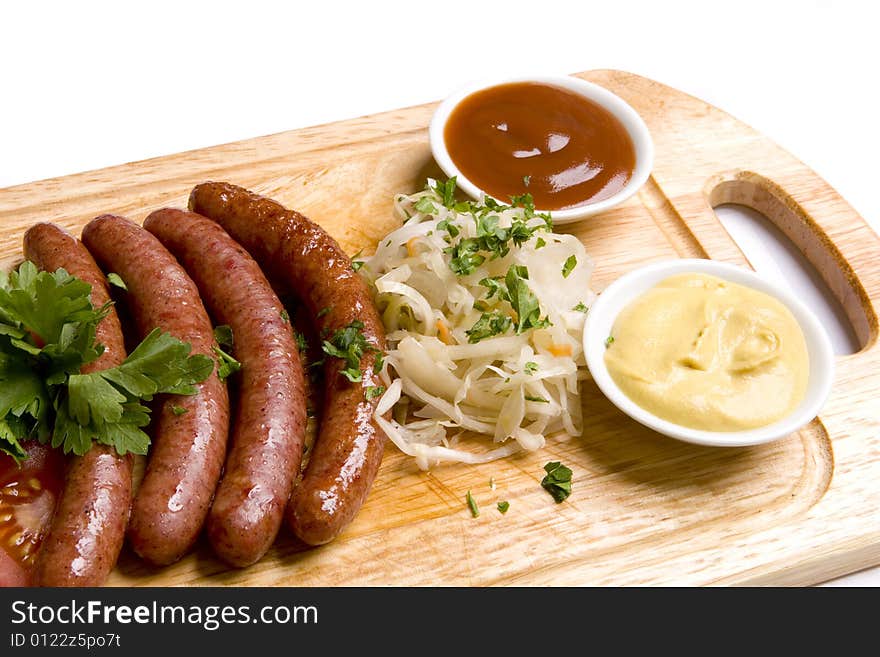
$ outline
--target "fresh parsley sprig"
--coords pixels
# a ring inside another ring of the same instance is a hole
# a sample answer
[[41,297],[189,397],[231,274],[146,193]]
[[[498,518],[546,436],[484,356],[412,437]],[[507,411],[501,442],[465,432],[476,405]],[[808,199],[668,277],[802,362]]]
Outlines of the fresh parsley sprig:
[[195,384],[207,378],[214,366],[212,359],[202,355],[190,355],[190,345],[156,329],[117,367],[88,374],[80,374],[82,366],[94,361],[104,352],[104,346],[96,342],[96,326],[109,313],[110,305],[95,309],[90,301],[91,286],[62,269],[52,272],[40,271],[32,262],[25,262],[15,272],[0,272],[0,450],[19,460],[25,456],[21,441],[33,438],[82,456],[96,442],[114,447],[119,454],[131,452],[145,455],[150,439],[142,430],[149,422],[149,410],[140,403],[160,393],[193,394]]

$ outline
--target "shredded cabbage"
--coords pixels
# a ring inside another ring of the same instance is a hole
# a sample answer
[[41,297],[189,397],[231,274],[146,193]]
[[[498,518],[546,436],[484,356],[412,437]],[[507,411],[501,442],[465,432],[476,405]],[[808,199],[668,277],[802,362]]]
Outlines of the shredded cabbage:
[[[374,255],[363,262],[359,271],[372,283],[387,335],[389,348],[382,373],[386,389],[377,406],[375,418],[394,444],[426,470],[442,462],[484,463],[523,450],[540,450],[548,434],[581,435],[581,410],[578,381],[588,376],[582,348],[582,334],[586,311],[595,296],[589,287],[593,265],[581,242],[572,235],[553,233],[551,216],[535,212],[529,194],[513,199],[510,207],[485,197],[480,203],[454,201],[454,179],[442,184],[429,179],[425,191],[395,197],[395,211],[405,220],[402,226],[381,240]],[[492,439],[492,447],[477,439],[481,435]]]

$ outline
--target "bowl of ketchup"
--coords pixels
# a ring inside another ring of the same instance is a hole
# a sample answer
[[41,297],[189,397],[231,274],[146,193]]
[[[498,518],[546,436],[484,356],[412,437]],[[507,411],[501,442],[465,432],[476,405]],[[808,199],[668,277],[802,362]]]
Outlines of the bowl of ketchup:
[[628,103],[605,88],[572,76],[538,76],[506,79],[468,85],[446,98],[435,111],[429,130],[432,152],[440,168],[450,177],[455,176],[459,187],[474,198],[489,196],[503,203],[527,193],[531,194],[536,210],[551,212],[555,223],[566,223],[597,214],[626,200],[642,186],[650,174],[653,163],[653,144],[645,122]]

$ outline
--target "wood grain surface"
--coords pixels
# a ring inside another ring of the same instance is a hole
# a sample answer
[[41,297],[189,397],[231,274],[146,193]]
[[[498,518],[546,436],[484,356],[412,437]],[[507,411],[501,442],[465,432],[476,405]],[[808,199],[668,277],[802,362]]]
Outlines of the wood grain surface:
[[[769,216],[803,251],[844,306],[861,344],[859,353],[837,359],[834,390],[820,416],[801,431],[775,443],[751,448],[705,448],[662,437],[622,415],[589,381],[583,385],[584,436],[551,442],[540,452],[480,466],[446,465],[424,474],[390,444],[370,498],[353,524],[335,543],[309,550],[285,534],[261,562],[244,570],[229,569],[216,560],[205,543],[176,566],[151,569],[126,550],[109,582],[113,585],[442,585],[633,585],[810,584],[880,562],[880,349],[877,345],[880,298],[880,239],[839,195],[805,165],[744,124],[706,103],[653,81],[620,71],[591,71],[580,75],[625,97],[646,120],[656,144],[655,170],[647,185],[624,205],[581,223],[563,227],[580,238],[597,263],[594,282],[597,291],[638,265],[670,257],[706,257],[743,265],[748,262],[716,218],[713,206],[740,202]],[[20,261],[22,232],[36,221],[53,220],[78,234],[84,224],[99,213],[117,213],[141,221],[152,209],[185,205],[191,187],[204,180],[224,180],[254,189],[306,214],[334,235],[349,253],[371,248],[398,223],[391,211],[393,194],[421,189],[428,175],[441,175],[429,152],[427,130],[433,104],[290,132],[0,190],[0,265],[7,268]],[[544,462],[560,459],[574,470],[572,496],[558,506],[540,486]],[[473,519],[464,500],[469,489],[484,511]],[[498,500],[511,502],[506,516],[494,510]]]

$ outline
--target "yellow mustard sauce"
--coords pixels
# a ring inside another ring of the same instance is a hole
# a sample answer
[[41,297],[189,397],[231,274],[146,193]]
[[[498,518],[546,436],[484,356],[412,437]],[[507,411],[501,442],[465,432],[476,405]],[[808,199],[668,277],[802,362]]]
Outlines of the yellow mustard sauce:
[[797,321],[785,305],[773,297],[757,290],[704,274],[680,274],[666,279],[627,306],[615,320],[605,359],[611,377],[632,401],[659,417],[687,427],[716,431],[739,431],[768,425],[790,413],[803,401],[808,382],[809,360],[805,339]]

